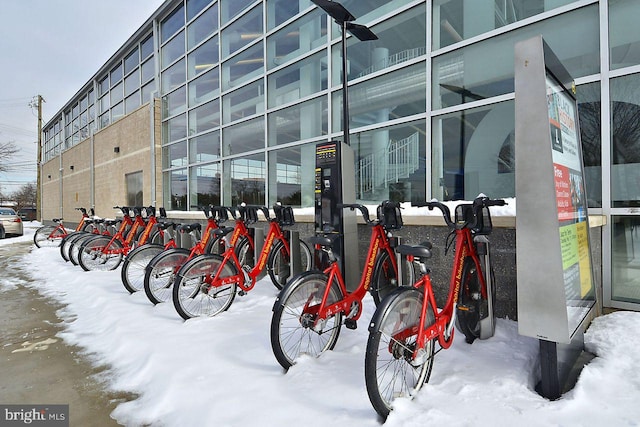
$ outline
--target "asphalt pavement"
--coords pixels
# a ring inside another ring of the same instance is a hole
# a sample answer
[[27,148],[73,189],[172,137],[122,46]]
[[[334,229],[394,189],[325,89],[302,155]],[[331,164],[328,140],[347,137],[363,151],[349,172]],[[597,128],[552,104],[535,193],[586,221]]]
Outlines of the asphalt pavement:
[[21,242],[0,247],[0,404],[36,405],[43,404],[47,405],[60,404],[69,405],[69,426],[113,426],[118,425],[109,415],[118,403],[136,398],[130,395],[108,391],[103,379],[108,367],[93,366],[79,348],[67,345],[57,334],[63,329],[63,322],[55,315],[60,305],[48,301],[27,285],[32,282],[28,272],[21,267],[20,260],[24,255],[37,256],[38,249],[30,242]]

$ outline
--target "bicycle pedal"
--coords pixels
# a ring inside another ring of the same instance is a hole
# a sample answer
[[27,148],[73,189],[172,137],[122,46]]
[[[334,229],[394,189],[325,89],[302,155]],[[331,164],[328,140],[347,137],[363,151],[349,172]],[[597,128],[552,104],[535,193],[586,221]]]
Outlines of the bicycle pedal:
[[476,311],[474,307],[472,306],[460,304],[458,304],[457,307],[458,310],[468,312],[474,312]]
[[246,294],[246,292],[242,290],[240,290],[239,292],[238,290],[238,295],[241,296],[245,296]]
[[357,327],[357,321],[354,319],[345,319],[345,324],[346,328],[353,330],[355,330]]

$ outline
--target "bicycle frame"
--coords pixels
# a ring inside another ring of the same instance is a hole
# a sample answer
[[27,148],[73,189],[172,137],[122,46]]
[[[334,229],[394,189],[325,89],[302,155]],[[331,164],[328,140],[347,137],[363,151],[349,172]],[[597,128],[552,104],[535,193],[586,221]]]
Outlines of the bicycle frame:
[[[372,232],[364,270],[362,273],[358,288],[351,293],[348,292],[341,272],[337,262],[332,262],[330,266],[323,272],[328,275],[328,285],[325,289],[321,303],[317,307],[311,308],[306,305],[303,312],[317,315],[316,323],[321,319],[325,319],[339,312],[347,312],[354,302],[361,302],[365,296],[370,286],[377,257],[381,251],[385,251],[389,254],[394,270],[397,271],[397,261],[393,250],[386,236],[386,232],[381,224],[377,224],[372,227]],[[329,305],[327,303],[331,286],[335,279],[344,297],[339,301]],[[362,313],[362,304],[358,304],[358,309],[357,314],[348,317],[354,320],[358,320]]]
[[[272,220],[269,224],[269,230],[265,238],[265,242],[259,255],[258,260],[252,269],[248,271],[244,270],[235,252],[234,247],[238,237],[243,234],[248,236],[248,230],[242,220],[238,219],[229,245],[222,256],[223,259],[214,276],[209,275],[205,280],[211,287],[219,287],[231,283],[236,283],[242,291],[247,292],[251,291],[257,282],[259,276],[264,269],[267,262],[269,253],[275,240],[280,240],[284,245],[286,253],[290,254],[290,247],[278,222]],[[219,276],[228,262],[232,262],[238,269],[238,274],[221,279]]]
[[[56,221],[55,219],[52,221],[57,222],[56,226],[49,235],[48,238],[63,238],[67,236],[69,232],[64,226],[63,219],[61,218]],[[89,216],[84,208],[75,208],[82,211],[82,216],[80,221],[76,227],[74,231],[79,231],[83,228],[85,221]]]

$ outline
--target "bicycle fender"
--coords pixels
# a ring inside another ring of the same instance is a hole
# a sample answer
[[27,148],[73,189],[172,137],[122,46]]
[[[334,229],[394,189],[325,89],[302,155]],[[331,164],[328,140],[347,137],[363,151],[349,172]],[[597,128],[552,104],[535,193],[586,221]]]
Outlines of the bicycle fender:
[[272,310],[273,312],[277,309],[282,306],[281,301],[286,300],[286,299],[298,283],[306,278],[307,276],[320,274],[326,276],[322,271],[318,270],[311,270],[302,272],[295,276],[291,278],[288,282],[282,289],[279,293],[275,300]]
[[164,256],[165,256],[168,251],[177,252],[183,252],[187,254],[187,255],[191,252],[183,248],[173,248],[171,249],[165,250],[154,256],[150,261],[145,268],[145,271],[150,271],[155,264],[156,264],[158,259]]
[[369,332],[373,332],[377,327],[383,317],[389,309],[392,304],[396,298],[400,295],[405,292],[416,292],[422,295],[420,291],[412,287],[399,287],[386,296],[380,303],[377,307],[371,320],[368,328]]

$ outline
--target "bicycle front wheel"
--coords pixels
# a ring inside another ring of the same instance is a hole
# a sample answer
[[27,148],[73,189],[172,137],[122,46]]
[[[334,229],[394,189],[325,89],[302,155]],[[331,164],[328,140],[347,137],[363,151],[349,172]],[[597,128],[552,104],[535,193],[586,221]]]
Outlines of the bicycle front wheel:
[[181,248],[174,248],[163,252],[157,255],[150,261],[145,269],[144,284],[145,293],[149,300],[154,304],[162,303],[171,298],[171,287],[175,279],[175,275],[180,268],[187,260],[190,254],[189,250]]
[[[291,257],[282,241],[277,241],[270,251],[267,262],[267,267],[268,273],[272,282],[277,289],[282,289],[291,275],[290,269],[291,261]],[[311,252],[308,246],[303,240],[299,240],[301,271],[309,271],[312,266],[312,257]]]
[[128,292],[133,293],[142,290],[144,287],[144,279],[146,268],[153,257],[162,252],[165,248],[161,245],[155,244],[148,244],[139,247],[130,252],[124,260],[121,271],[121,278],[123,285]]
[[62,239],[60,246],[60,253],[62,258],[67,262],[69,261],[69,252],[73,242],[77,239],[84,236],[89,234],[84,232],[80,231],[78,232],[74,232],[69,234]]
[[[300,356],[305,355],[316,357],[325,351],[333,349],[337,341],[341,327],[343,314],[339,312],[326,319],[318,319],[317,312],[328,284],[328,278],[325,274],[318,272],[309,272],[302,274],[285,286],[281,292],[278,300],[275,305],[270,330],[270,336],[272,349],[277,360],[284,369],[291,367]],[[329,291],[327,302],[329,304],[339,301],[343,296],[339,286],[334,282]]]
[[[176,276],[173,289],[173,300],[175,308],[180,315],[185,320],[196,317],[212,317],[228,309],[235,297],[237,286],[234,276],[238,277],[238,271],[235,265],[225,261],[222,256],[215,254],[205,254],[189,260],[180,270]],[[217,276],[216,281],[212,279]]]
[[[406,288],[393,293],[379,305],[373,318],[365,354],[365,381],[369,398],[375,410],[385,420],[392,409],[394,399],[399,397],[412,398],[428,380],[432,369],[435,340],[430,340],[419,353],[418,357],[413,358],[422,308],[423,294],[414,288]],[[431,307],[427,307],[425,327],[434,324],[434,315]]]
[[480,320],[488,315],[488,305],[486,300],[482,298],[481,289],[481,283],[478,274],[478,270],[472,258],[468,257],[464,260],[461,283],[461,287],[456,308],[456,328],[465,335],[465,341],[470,344],[474,342],[480,335]]
[[111,240],[112,238],[108,236],[96,236],[95,238],[85,240],[78,253],[78,264],[86,271],[108,271],[113,270],[118,267],[122,260],[123,254],[123,246],[121,242],[117,240]]
[[60,245],[63,238],[67,235],[63,231],[53,226],[42,226],[36,230],[33,237],[34,243],[38,248],[47,247],[56,247]]

